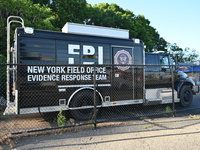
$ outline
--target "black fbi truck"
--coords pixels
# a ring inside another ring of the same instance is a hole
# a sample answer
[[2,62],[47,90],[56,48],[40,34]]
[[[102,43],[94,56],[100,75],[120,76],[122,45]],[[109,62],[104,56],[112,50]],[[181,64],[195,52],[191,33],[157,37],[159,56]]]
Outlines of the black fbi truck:
[[[140,104],[148,105],[149,104],[165,104],[175,102],[179,102],[184,106],[188,106],[192,101],[193,94],[197,93],[199,90],[195,83],[184,75],[176,74],[174,85],[176,90],[174,90],[174,98],[172,98],[172,70],[170,57],[162,54],[150,54],[146,53],[146,60],[145,60],[144,43],[138,39],[129,39],[127,30],[109,28],[69,23],[63,28],[63,32],[58,32],[33,29],[24,27],[22,18],[17,17],[22,20],[22,28],[16,28],[14,38],[14,45],[10,50],[8,42],[7,55],[8,60],[7,75],[7,107],[4,114],[27,114],[32,113],[55,112],[61,110],[69,110],[73,117],[78,120],[83,120],[90,119],[92,115],[94,104],[94,94],[95,92],[97,108],[123,105]],[[144,66],[145,62],[148,64],[157,66]],[[12,16],[8,20],[9,25],[9,20]]]

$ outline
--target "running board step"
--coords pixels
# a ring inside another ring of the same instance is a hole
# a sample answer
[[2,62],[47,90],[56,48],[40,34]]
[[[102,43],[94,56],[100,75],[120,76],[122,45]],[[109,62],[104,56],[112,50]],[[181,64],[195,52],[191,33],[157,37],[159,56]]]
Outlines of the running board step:
[[[172,103],[173,99],[172,98],[172,89],[148,89],[147,88],[146,93],[145,105],[150,105],[161,104],[165,104]],[[178,102],[180,101],[177,97],[177,93],[174,89],[174,102]]]

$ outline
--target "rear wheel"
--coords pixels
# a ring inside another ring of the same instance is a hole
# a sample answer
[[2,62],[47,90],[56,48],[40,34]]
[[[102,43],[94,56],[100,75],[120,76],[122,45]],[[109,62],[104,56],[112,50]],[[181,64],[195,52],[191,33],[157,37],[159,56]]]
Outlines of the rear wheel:
[[181,106],[186,107],[190,105],[192,103],[193,97],[192,91],[190,87],[186,85],[182,87],[180,93],[180,102]]
[[[93,93],[94,95],[93,91],[87,90],[83,91],[82,91],[76,94],[73,98],[70,104],[71,109],[72,108],[75,107],[90,106],[94,106],[94,103],[93,96],[94,98]],[[72,116],[75,120],[90,120],[92,117],[94,113],[94,109],[92,108],[88,108],[86,109],[81,109],[71,110],[70,112]],[[97,92],[96,95],[96,104],[98,105],[102,104],[100,102],[100,97]],[[97,110],[98,112],[98,109]]]

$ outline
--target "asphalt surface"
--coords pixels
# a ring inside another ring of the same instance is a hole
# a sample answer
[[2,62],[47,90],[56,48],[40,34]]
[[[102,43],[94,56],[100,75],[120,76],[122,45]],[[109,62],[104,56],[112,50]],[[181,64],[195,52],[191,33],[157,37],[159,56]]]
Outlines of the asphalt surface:
[[12,149],[4,145],[4,149],[23,150],[62,150],[77,150],[81,149],[86,150],[108,150],[158,150],[175,150],[173,149],[182,150],[196,150],[200,149],[200,94],[194,96],[194,100],[191,106],[187,108],[183,108],[176,105],[176,110],[178,111],[176,117],[158,117],[142,119],[142,120],[137,119],[129,121],[124,122],[120,121],[116,122],[107,122],[107,124],[97,124],[97,128],[90,127],[86,129],[84,127],[80,129],[76,128],[69,132],[66,132],[54,134],[53,133],[49,134],[44,133],[43,135],[37,136],[26,137],[16,140],[15,146]]
[[175,108],[177,112],[177,115],[182,114],[196,114],[200,113],[200,108],[199,110],[200,106],[200,93],[198,93],[198,94],[193,96],[193,100],[192,104],[188,107],[184,107],[186,108],[179,106],[181,105],[177,104],[176,103]]
[[196,115],[191,116],[151,119],[147,119],[139,121],[132,121],[125,124],[121,124],[109,126],[103,126],[99,125],[98,129],[92,129],[78,130],[75,132],[67,132],[59,134],[55,134],[45,135],[34,137],[28,137],[18,140],[14,148],[12,149],[19,150],[70,150],[128,150],[186,150],[196,150],[200,149],[200,116]]

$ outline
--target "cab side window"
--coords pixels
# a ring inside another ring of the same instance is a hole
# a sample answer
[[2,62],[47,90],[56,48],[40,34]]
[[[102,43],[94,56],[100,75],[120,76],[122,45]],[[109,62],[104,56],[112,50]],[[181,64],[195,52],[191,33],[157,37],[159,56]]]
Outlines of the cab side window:
[[160,56],[160,64],[165,66],[161,66],[161,68],[169,68],[168,64],[169,66],[169,60],[167,56]]
[[155,66],[158,65],[158,56],[156,55],[146,53],[145,56],[145,63],[147,66],[146,67],[146,71],[154,71],[159,70],[159,66]]

